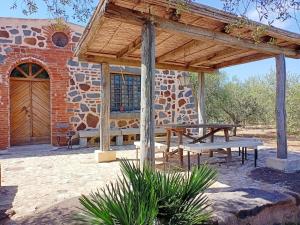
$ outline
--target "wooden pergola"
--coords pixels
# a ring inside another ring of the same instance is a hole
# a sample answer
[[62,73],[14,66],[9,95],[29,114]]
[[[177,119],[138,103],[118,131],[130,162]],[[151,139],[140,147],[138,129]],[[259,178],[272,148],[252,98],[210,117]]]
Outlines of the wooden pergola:
[[[76,50],[76,55],[82,60],[91,62],[102,63],[103,72],[102,74],[100,140],[100,150],[105,151],[110,149],[109,121],[110,103],[110,81],[109,64],[141,67],[141,115],[140,119],[141,161],[154,164],[154,87],[155,69],[165,69],[198,72],[200,84],[199,96],[201,100],[199,106],[199,121],[203,122],[205,117],[204,112],[204,72],[211,72],[226,67],[273,57],[276,57],[277,83],[277,95],[276,106],[278,145],[277,158],[287,158],[286,122],[285,99],[286,78],[285,57],[300,58],[300,35],[272,27],[267,27],[258,44],[253,40],[252,31],[262,24],[254,23],[247,23],[242,27],[233,28],[230,32],[226,32],[227,26],[241,20],[239,17],[210,7],[198,4],[191,4],[178,10],[178,5],[168,0],[101,0],[84,33]],[[275,39],[277,44],[271,44]]]

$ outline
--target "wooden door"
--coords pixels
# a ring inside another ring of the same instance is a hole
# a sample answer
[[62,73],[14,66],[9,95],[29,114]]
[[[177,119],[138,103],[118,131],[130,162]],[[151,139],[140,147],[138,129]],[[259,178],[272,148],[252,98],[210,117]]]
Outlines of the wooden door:
[[49,77],[45,70],[36,64],[23,64],[14,69],[11,75],[10,82],[11,128],[11,145],[39,144],[40,143],[50,143],[51,138],[50,125],[50,86]]
[[32,88],[31,87],[32,92],[32,142],[35,143],[50,143],[50,87],[49,82],[37,81],[39,82],[31,82]]
[[30,139],[31,133],[30,135],[31,119],[30,106],[31,102],[30,95],[30,82],[23,81],[11,80],[10,96],[11,116],[11,120],[10,122],[11,126],[10,131],[11,129],[11,145],[29,144],[31,140]]

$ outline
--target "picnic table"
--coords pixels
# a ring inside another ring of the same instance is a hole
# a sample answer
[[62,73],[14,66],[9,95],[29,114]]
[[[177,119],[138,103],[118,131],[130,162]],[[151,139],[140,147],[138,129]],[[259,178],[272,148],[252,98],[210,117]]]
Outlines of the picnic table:
[[[192,144],[205,142],[206,139],[210,138],[210,142],[214,142],[214,136],[216,132],[223,131],[224,133],[224,138],[227,143],[230,140],[229,131],[230,130],[235,127],[237,127],[240,125],[224,124],[167,124],[163,126],[166,130],[167,134],[167,145],[165,157],[167,162],[168,161],[168,157],[173,154],[177,154],[178,153],[181,166],[183,166],[183,149],[179,146],[183,144],[183,137],[190,139]],[[207,133],[204,133],[202,136],[198,137],[194,137],[190,134],[186,132],[188,128],[189,129],[202,129],[207,130]],[[172,133],[175,133],[178,138],[178,148],[171,152],[170,153],[171,139]],[[230,161],[232,156],[231,153],[231,148],[227,148],[227,160]],[[213,156],[213,152],[211,149],[210,154],[210,156]]]

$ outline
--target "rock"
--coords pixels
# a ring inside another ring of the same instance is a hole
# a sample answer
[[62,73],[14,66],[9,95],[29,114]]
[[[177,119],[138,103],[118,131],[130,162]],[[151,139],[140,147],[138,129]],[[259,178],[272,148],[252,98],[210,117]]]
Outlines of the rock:
[[9,31],[11,34],[15,35],[19,33],[20,32],[16,29],[13,29]]
[[0,55],[0,64],[3,64],[6,58],[6,56],[1,54]]
[[82,112],[88,112],[89,110],[89,109],[86,104],[80,104],[80,108]]
[[89,98],[100,98],[100,94],[98,93],[88,93],[87,96]]
[[77,131],[83,130],[86,129],[86,125],[83,123],[82,123],[77,127]]
[[70,92],[69,95],[71,97],[73,97],[77,95],[78,93],[79,92],[75,90],[75,91]]
[[163,110],[163,105],[155,104],[155,110]]
[[76,123],[80,122],[80,118],[73,116],[75,117],[71,117],[71,122],[74,122],[72,123],[76,122]]
[[159,112],[159,117],[160,119],[165,118],[167,117],[165,113],[163,112]]
[[30,45],[34,45],[32,46],[36,45],[37,41],[36,38],[26,38],[25,37],[24,42]]
[[73,79],[70,79],[70,85],[75,85],[75,83]]
[[9,33],[6,31],[2,31],[1,29],[0,33],[0,37],[7,38],[9,38]]
[[160,98],[159,100],[159,104],[165,104],[166,103],[166,99]]
[[84,91],[88,91],[90,88],[90,86],[86,84],[79,84],[80,89]]
[[24,35],[26,36],[30,36],[32,32],[30,31],[32,30],[23,30]]
[[118,122],[118,127],[123,127],[127,126],[127,122],[125,120],[121,120],[119,121]]
[[16,36],[15,39],[15,44],[22,44],[22,36]]
[[41,29],[39,28],[31,27],[31,30],[36,32],[37,33],[41,33]]
[[76,73],[78,74],[75,74],[76,81],[79,82],[83,82],[85,77],[85,74],[81,73]]
[[43,42],[39,42],[38,45],[40,47],[44,47],[44,43]]
[[86,118],[87,125],[90,127],[95,128],[97,127],[99,121],[99,117],[94,115],[90,113],[89,113]]
[[168,91],[164,91],[164,96],[167,97],[171,95],[170,91],[166,90]]
[[45,40],[45,37],[41,36],[37,36],[37,39],[40,40]]
[[101,85],[101,82],[99,81],[92,81],[92,85],[99,86]]
[[186,104],[186,100],[184,99],[180,99],[178,102],[179,107],[184,106],[182,105]]
[[82,100],[82,96],[76,96],[75,99],[74,97],[72,101],[75,102],[80,102]]
[[71,59],[69,59],[68,64],[70,66],[74,66],[78,67],[79,65],[79,63],[78,62]]
[[192,90],[190,90],[185,93],[185,97],[190,97],[192,94]]
[[4,39],[0,39],[0,43],[12,43],[12,40]]

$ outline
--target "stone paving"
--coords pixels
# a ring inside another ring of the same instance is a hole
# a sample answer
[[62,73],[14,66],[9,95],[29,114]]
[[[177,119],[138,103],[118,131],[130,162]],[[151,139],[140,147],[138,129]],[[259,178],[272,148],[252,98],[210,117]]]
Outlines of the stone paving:
[[[118,161],[114,162],[97,164],[94,159],[93,148],[68,150],[63,148],[59,149],[46,145],[20,147],[0,152],[0,157],[2,169],[2,186],[0,190],[0,208],[12,208],[16,214],[6,224],[72,224],[66,221],[66,215],[74,211],[74,206],[78,206],[77,198],[82,194],[87,194],[91,191],[103,186],[109,181],[113,181],[120,173]],[[219,171],[218,181],[208,190],[208,194],[214,214],[214,219],[220,224],[272,224],[284,221],[288,222],[300,220],[299,194],[291,191],[281,183],[264,182],[254,177],[258,174],[254,173],[249,176],[254,167],[252,159],[253,155],[250,150],[249,160],[242,166],[235,150],[234,155],[234,162],[227,164],[218,162],[223,161],[225,157],[214,157],[214,165]],[[117,158],[135,159],[135,153],[132,146],[121,146],[122,150],[117,151]],[[276,151],[272,149],[260,149],[258,166],[262,168],[266,158],[271,156],[275,157]],[[171,164],[175,164],[175,158]]]

